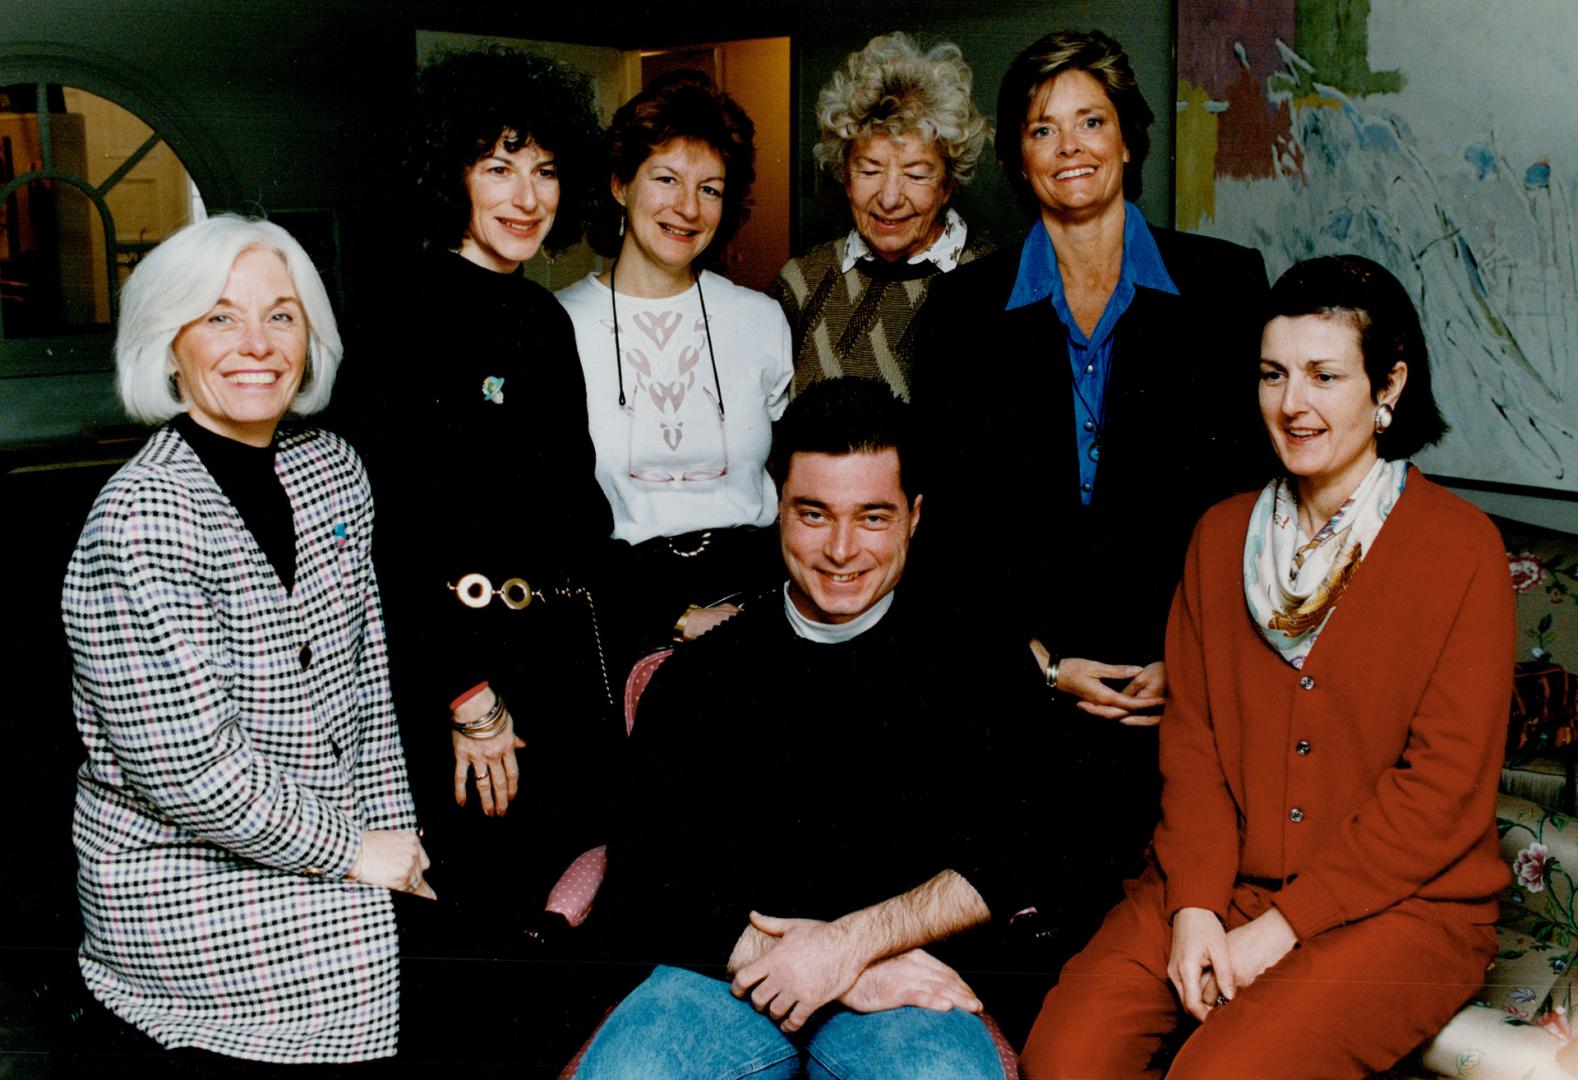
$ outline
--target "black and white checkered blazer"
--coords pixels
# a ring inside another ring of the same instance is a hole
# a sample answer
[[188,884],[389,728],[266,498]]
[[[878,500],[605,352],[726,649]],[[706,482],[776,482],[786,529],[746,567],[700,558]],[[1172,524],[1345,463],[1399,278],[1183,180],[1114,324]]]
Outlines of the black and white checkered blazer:
[[414,828],[415,822],[389,691],[384,629],[370,557],[373,510],[366,477],[355,453],[337,437],[314,429],[280,435],[276,468],[294,512],[298,574],[290,594],[225,495],[178,432],[167,425],[105,485],[91,511],[67,571],[62,606],[74,663],[74,712],[88,756],[78,775],[74,833],[85,938],[78,957],[88,986],[109,1008],[162,1043],[275,1062],[340,1062],[387,1056],[395,1050],[398,1021],[397,940],[390,892],[345,881],[365,829]]

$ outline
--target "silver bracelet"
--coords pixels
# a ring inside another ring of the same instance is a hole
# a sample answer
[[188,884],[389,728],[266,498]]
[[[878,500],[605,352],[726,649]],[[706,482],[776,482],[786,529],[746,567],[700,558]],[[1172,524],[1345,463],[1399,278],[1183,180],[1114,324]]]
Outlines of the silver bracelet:
[[486,713],[477,719],[469,722],[463,722],[451,719],[452,728],[463,735],[479,739],[490,738],[502,731],[506,721],[505,713],[506,708],[501,694],[495,691],[495,701]]

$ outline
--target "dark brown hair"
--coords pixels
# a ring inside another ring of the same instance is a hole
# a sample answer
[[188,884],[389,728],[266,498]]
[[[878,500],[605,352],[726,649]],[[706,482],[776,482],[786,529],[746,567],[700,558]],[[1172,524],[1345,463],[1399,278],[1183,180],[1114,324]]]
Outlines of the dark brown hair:
[[768,464],[770,474],[781,491],[787,479],[791,458],[796,453],[821,453],[839,456],[862,453],[879,453],[892,447],[899,459],[901,489],[911,504],[924,490],[919,458],[915,451],[911,407],[898,398],[884,381],[857,377],[841,377],[817,381],[794,398],[773,430],[773,442]]
[[1037,202],[1024,172],[1021,138],[1028,110],[1039,87],[1066,71],[1085,71],[1102,85],[1116,112],[1121,134],[1131,157],[1124,170],[1124,194],[1131,202],[1140,196],[1142,167],[1149,148],[1148,129],[1155,117],[1141,93],[1128,56],[1118,41],[1098,31],[1060,30],[1047,35],[1026,48],[1014,59],[1005,75],[998,94],[996,155],[1006,178],[1030,206]]
[[1390,271],[1374,261],[1354,254],[1312,258],[1295,264],[1278,278],[1266,301],[1264,323],[1274,318],[1313,315],[1342,319],[1352,325],[1357,333],[1373,400],[1387,384],[1394,365],[1400,362],[1406,365],[1406,382],[1393,408],[1393,421],[1386,431],[1377,435],[1377,453],[1389,460],[1408,458],[1440,440],[1448,430],[1432,391],[1426,342],[1417,312],[1408,291]]
[[697,258],[698,267],[720,265],[727,244],[748,216],[747,200],[754,180],[754,125],[743,109],[704,74],[693,70],[679,70],[660,76],[618,109],[604,138],[604,178],[587,238],[593,249],[608,258],[619,254],[625,209],[613,198],[606,181],[614,176],[627,185],[655,149],[677,138],[705,143],[719,155],[725,167],[722,217],[712,243]]

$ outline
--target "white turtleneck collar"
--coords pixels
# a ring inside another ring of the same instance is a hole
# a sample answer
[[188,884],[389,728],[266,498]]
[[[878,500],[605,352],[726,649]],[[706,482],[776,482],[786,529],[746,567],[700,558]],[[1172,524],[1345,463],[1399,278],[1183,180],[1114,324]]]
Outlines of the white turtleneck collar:
[[835,624],[814,621],[803,614],[792,601],[789,582],[784,583],[784,604],[786,617],[795,634],[804,639],[823,644],[837,644],[847,642],[875,626],[884,616],[891,606],[895,594],[891,590],[869,609],[847,622]]

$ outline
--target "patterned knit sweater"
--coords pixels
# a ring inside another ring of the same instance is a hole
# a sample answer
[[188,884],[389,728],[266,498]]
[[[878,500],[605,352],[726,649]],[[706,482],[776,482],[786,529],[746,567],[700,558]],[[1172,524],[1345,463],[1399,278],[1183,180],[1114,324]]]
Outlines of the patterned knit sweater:
[[[848,375],[884,379],[899,397],[909,400],[909,381],[915,346],[909,329],[928,294],[931,280],[941,272],[933,262],[886,264],[863,258],[847,272],[840,271],[845,256],[846,237],[812,248],[804,255],[788,262],[766,292],[780,303],[792,329],[795,361],[794,394],[821,379]],[[959,259],[961,265],[989,252],[992,247],[972,232]]]

